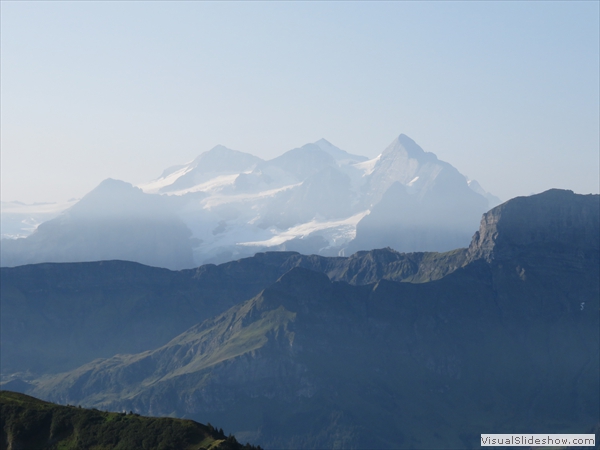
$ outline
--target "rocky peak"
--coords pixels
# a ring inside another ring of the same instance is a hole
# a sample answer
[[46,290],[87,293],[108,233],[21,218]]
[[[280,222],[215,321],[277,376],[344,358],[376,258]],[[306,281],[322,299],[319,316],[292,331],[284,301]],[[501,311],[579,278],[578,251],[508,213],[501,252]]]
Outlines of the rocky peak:
[[262,161],[262,159],[248,153],[230,149],[222,145],[217,145],[210,150],[202,153],[192,162],[192,166],[200,168],[204,171],[219,172],[247,170],[254,165]]
[[425,186],[431,185],[442,171],[454,171],[461,177],[461,181],[466,187],[466,181],[452,166],[439,160],[435,154],[426,152],[407,136],[401,133],[382,153],[376,163],[372,172],[369,176],[368,185],[371,204],[378,203],[387,189],[396,182],[406,186],[412,186],[411,192],[421,191]]
[[302,181],[311,175],[328,166],[336,166],[335,160],[331,155],[314,144],[307,144],[299,148],[292,149],[260,166],[260,168],[267,167],[275,167],[281,169],[286,172],[293,175],[298,181]]
[[437,157],[432,153],[426,152],[413,140],[409,137],[401,133],[384,151],[382,155],[382,159],[395,154],[395,157],[402,156],[409,159],[414,159],[422,163],[427,162],[432,162],[437,160]]
[[338,164],[355,164],[369,160],[365,157],[360,155],[351,154],[346,151],[339,148],[335,146],[328,141],[324,139],[320,139],[313,144],[333,157]]
[[483,215],[479,230],[475,234],[468,250],[468,261],[484,258],[488,261],[508,258],[519,248],[535,246],[546,246],[562,252],[571,252],[584,249],[596,251],[600,248],[600,228],[599,224],[600,202],[600,195],[578,195],[569,190],[551,189],[540,194],[524,197],[517,197],[498,206]]
[[103,181],[68,210],[64,213],[72,217],[88,219],[92,218],[127,217],[134,216],[156,216],[168,214],[173,210],[169,203],[162,198],[146,194],[140,189],[126,182],[109,178]]

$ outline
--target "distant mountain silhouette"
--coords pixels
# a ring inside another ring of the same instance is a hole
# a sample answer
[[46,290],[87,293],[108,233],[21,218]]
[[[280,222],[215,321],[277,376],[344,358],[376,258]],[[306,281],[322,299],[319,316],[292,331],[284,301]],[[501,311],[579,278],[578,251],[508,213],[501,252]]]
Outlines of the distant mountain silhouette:
[[[107,180],[64,214],[42,225],[29,237],[12,241],[3,239],[1,265],[12,266],[28,263],[109,259],[122,259],[174,269],[194,267],[204,263],[219,263],[254,255],[258,252],[292,249],[305,254],[316,253],[324,256],[345,255],[378,247],[390,247],[398,251],[443,251],[467,246],[480,218],[494,198],[484,191],[476,181],[469,181],[449,164],[426,152],[407,136],[401,134],[378,157],[371,160],[339,149],[324,139],[288,151],[268,161],[219,145],[200,155],[190,163],[167,168],[159,178],[141,186],[143,193],[126,183]],[[12,235],[20,233],[11,223]]]
[[[263,160],[250,154],[229,149],[221,145],[217,145],[209,151],[203,153],[195,159],[189,164],[175,167],[180,174],[171,184],[166,183],[157,191],[163,193],[192,188],[201,183],[208,181],[216,176],[220,175],[237,174],[253,168]],[[161,177],[164,179],[170,175],[173,176],[173,171],[165,171]]]
[[374,203],[369,214],[357,224],[356,237],[347,248],[348,252],[386,246],[405,252],[424,251],[445,251],[466,245],[473,233],[475,225],[489,204],[486,198],[470,189],[465,177],[449,164],[438,160],[434,154],[424,152],[413,140],[401,134],[382,154],[375,166],[365,187],[368,193],[365,197]]
[[116,180],[107,179],[59,217],[42,223],[33,234],[24,239],[2,240],[1,263],[4,267],[40,262],[72,262],[117,259],[137,261],[145,264],[176,269],[193,266],[193,242],[190,230],[175,213],[176,205],[170,198],[146,194],[128,183]]

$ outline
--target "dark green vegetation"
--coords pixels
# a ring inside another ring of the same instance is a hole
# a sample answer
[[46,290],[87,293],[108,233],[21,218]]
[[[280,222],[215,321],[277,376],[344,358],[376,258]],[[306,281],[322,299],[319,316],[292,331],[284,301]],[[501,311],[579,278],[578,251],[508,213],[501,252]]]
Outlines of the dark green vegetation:
[[[536,196],[515,199],[486,213],[469,249],[443,254],[400,254],[386,250],[361,253],[349,258],[317,258],[288,253],[262,255],[219,266],[204,266],[194,271],[162,272],[173,278],[192,273],[213,289],[214,306],[220,298],[222,311],[173,335],[171,340],[142,351],[91,361],[66,373],[33,377],[21,388],[44,399],[111,410],[183,417],[222,424],[239,438],[270,448],[480,448],[480,433],[586,433],[600,421],[599,301],[600,244],[599,197],[554,190]],[[13,276],[18,271],[62,268],[68,265],[41,265],[11,269],[1,275],[24,296],[11,296],[13,312],[33,298],[40,306],[44,297],[35,293],[35,280]],[[164,307],[164,318],[155,312],[156,325],[168,322],[168,313],[185,321],[175,300]],[[63,276],[60,286],[76,283],[84,291],[86,276]],[[211,289],[189,290],[189,304],[202,297]],[[243,283],[247,283],[253,297],[243,301]],[[227,289],[236,288],[241,296],[234,299]],[[23,316],[14,315],[11,323],[24,323]],[[79,326],[82,335],[95,333]],[[84,316],[94,324],[92,313]],[[123,285],[130,276],[123,272]]]
[[26,395],[7,391],[0,391],[0,450],[26,449],[31,450],[68,450],[72,449],[115,450],[193,450],[205,449],[226,450],[258,449],[248,444],[241,446],[233,436],[226,437],[221,430],[189,420],[144,417],[131,413],[112,413],[72,406],[62,406],[42,401]]

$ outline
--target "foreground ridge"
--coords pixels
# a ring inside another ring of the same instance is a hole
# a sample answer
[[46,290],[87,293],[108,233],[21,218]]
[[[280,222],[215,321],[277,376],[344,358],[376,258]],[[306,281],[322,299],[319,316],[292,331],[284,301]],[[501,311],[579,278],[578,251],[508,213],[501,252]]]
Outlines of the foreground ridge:
[[218,430],[209,424],[205,425],[189,420],[166,418],[143,417],[138,414],[109,412],[72,406],[63,406],[42,401],[30,396],[9,391],[0,391],[0,448],[8,450],[25,449],[31,450],[92,448],[105,450],[112,449],[169,449],[178,450],[195,449],[214,450],[261,449],[250,444],[242,445],[231,435],[226,437],[222,429]]

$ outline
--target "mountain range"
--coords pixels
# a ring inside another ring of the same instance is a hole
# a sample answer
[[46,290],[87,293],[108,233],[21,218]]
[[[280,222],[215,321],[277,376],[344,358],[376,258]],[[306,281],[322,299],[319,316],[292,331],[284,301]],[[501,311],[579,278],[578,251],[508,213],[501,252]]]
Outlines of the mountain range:
[[[441,252],[467,246],[482,214],[500,201],[485,192],[477,182],[469,180],[448,163],[441,161],[432,153],[426,152],[407,136],[401,134],[378,157],[370,159],[341,150],[324,139],[289,151],[267,162],[250,154],[229,149],[219,145],[197,157],[192,162],[167,169],[155,181],[135,187],[126,182],[108,179],[58,216],[42,223],[26,238],[2,240],[0,262],[3,267],[42,262],[75,262],[120,259],[172,269],[192,268],[201,264],[225,262],[267,251],[290,251],[327,256],[349,255],[357,251],[388,246],[400,252],[433,251]],[[26,221],[30,230],[33,218],[23,219],[17,204],[11,204],[10,214],[3,213],[11,236],[24,233],[15,229],[14,220]]]
[[168,415],[221,424],[240,439],[269,448],[480,448],[480,433],[587,433],[600,423],[599,349],[600,196],[552,190],[535,196],[515,198],[486,212],[468,247],[441,253],[400,253],[392,249],[364,251],[348,257],[307,256],[291,252],[269,252],[217,265],[208,264],[191,270],[171,271],[123,261],[31,265],[1,269],[2,305],[1,346],[3,388],[22,391],[47,400],[117,411],[130,410],[140,414]]

